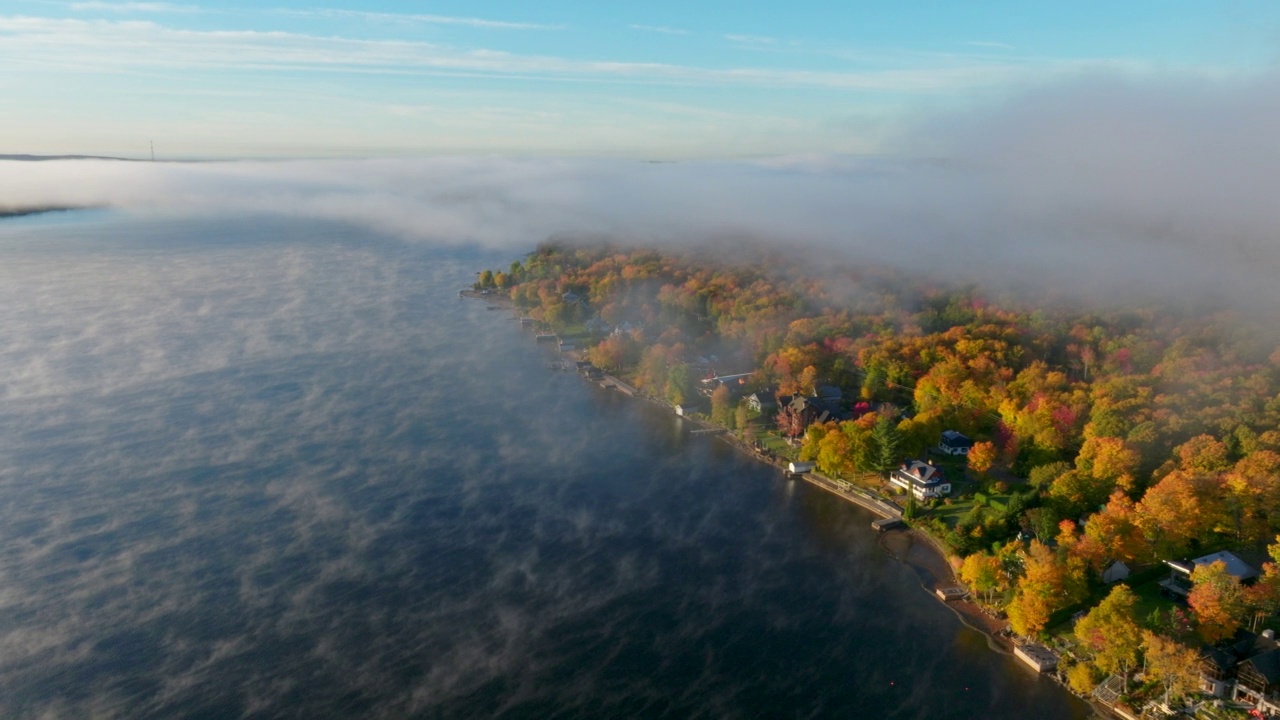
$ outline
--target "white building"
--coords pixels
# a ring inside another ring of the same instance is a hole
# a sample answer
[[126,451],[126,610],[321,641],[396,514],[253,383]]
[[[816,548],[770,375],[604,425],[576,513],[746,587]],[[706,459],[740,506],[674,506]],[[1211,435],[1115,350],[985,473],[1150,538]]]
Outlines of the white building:
[[911,460],[901,466],[890,474],[890,482],[911,492],[917,501],[946,496],[951,492],[951,484],[945,478],[941,470],[930,463],[919,460]]

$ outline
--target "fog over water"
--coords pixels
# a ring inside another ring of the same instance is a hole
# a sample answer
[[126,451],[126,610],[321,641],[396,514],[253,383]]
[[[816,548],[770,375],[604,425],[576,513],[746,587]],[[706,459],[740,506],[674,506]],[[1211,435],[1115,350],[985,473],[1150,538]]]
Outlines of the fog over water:
[[997,654],[922,590],[917,575],[878,549],[866,513],[745,459],[714,439],[690,435],[674,417],[546,369],[544,358],[506,313],[455,296],[477,268],[507,263],[519,253],[417,245],[338,222],[286,219],[144,219],[109,213],[0,221],[0,715],[17,718],[304,717],[544,718],[687,717],[1082,718],[1087,710],[1064,691]]

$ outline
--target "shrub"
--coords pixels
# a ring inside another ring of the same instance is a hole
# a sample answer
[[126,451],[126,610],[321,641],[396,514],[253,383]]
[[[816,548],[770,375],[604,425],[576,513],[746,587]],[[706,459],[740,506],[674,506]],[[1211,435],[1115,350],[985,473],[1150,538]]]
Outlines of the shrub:
[[1066,672],[1067,685],[1078,694],[1087,695],[1092,691],[1099,681],[1098,675],[1092,665],[1086,662],[1082,662],[1069,667]]

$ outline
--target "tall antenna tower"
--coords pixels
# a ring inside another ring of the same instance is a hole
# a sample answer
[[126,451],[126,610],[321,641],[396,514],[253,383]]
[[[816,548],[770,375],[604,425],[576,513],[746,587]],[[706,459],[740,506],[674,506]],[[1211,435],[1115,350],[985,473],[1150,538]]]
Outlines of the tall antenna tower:
[[154,144],[154,140],[150,141],[150,149],[151,161],[153,162],[155,161]]

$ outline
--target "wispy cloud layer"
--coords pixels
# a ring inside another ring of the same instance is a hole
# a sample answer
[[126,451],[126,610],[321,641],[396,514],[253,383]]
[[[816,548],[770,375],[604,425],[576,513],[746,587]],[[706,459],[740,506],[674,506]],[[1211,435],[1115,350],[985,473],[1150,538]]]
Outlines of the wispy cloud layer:
[[654,33],[670,35],[690,35],[688,30],[663,26],[658,26],[639,24],[632,24],[628,26],[635,30]]
[[996,284],[1062,287],[1086,294],[1098,291],[1229,297],[1254,303],[1280,302],[1273,278],[1280,270],[1280,250],[1273,241],[1280,214],[1269,190],[1280,185],[1280,154],[1268,140],[1280,121],[1280,85],[1272,78],[1229,85],[1209,83],[1137,83],[1099,77],[1043,88],[991,111],[920,127],[901,143],[931,149],[939,161],[873,160],[815,156],[753,162],[652,164],[625,162],[481,158],[204,164],[90,163],[0,164],[0,197],[26,204],[107,204],[140,211],[271,213],[348,220],[412,239],[525,248],[556,233],[642,242],[684,243],[737,237],[801,247],[855,261],[867,258]]
[[[419,41],[323,37],[290,32],[182,30],[152,22],[18,17],[0,17],[0,52],[30,63],[79,68],[90,72],[160,69],[194,70],[199,69],[380,73],[391,75],[433,73],[595,81],[818,88],[909,93],[949,93],[965,88],[1008,82],[1028,71],[1026,67],[977,59],[925,67],[859,71],[810,70],[763,67],[710,68],[670,63],[591,60],[456,47]],[[474,19],[387,15],[391,18],[435,18],[424,22],[489,23]],[[736,42],[755,45],[771,44],[771,39],[729,35]],[[352,11],[315,11],[347,14]]]

